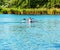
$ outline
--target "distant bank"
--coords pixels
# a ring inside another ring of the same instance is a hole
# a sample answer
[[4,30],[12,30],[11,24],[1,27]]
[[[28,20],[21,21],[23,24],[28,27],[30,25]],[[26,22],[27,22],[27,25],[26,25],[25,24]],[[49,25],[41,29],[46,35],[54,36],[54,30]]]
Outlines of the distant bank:
[[50,14],[48,15],[60,14],[60,8],[49,8],[51,9],[45,8],[33,9],[23,9],[11,8],[0,8],[0,14],[22,14],[20,15],[25,14]]

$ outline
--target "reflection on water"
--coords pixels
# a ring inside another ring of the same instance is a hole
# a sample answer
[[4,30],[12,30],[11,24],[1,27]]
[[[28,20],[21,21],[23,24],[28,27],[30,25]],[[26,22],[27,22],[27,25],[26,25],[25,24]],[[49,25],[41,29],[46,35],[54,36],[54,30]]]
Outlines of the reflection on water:
[[[0,50],[60,50],[60,19],[56,19],[52,18],[54,19],[50,18],[41,18],[40,20],[39,16],[37,19],[34,20],[38,20],[38,22],[32,23],[22,23],[16,22],[18,23],[13,22],[12,24],[12,22],[0,23]],[[17,18],[19,22],[19,20],[21,19]]]

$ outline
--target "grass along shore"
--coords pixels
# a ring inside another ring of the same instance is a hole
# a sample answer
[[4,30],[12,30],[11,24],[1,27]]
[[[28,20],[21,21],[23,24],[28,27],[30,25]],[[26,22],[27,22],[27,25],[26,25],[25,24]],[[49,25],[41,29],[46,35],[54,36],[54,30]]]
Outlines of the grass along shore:
[[60,14],[60,9],[58,8],[53,8],[47,9],[49,8],[44,8],[32,9],[25,9],[13,8],[0,8],[0,14],[50,14],[48,15]]

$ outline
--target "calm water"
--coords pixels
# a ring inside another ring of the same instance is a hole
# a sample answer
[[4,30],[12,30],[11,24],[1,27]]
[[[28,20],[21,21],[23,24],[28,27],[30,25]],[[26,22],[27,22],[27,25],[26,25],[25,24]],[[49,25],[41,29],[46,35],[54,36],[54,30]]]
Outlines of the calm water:
[[[0,14],[0,50],[60,50],[60,15],[14,15],[8,14],[10,15],[5,14],[1,15],[3,14]],[[34,21],[37,21],[33,23],[28,23],[27,20],[30,16]],[[22,22],[23,18],[26,18],[26,20],[23,24]]]

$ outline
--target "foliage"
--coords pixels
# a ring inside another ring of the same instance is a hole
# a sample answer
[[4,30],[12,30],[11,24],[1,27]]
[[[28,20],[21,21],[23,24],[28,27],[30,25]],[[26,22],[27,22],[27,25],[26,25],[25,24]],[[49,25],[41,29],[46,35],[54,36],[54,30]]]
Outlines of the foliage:
[[[23,14],[29,12],[30,13],[31,11],[31,13],[35,12],[33,13],[38,13],[38,12],[42,13],[43,11],[43,14],[47,14],[45,13],[49,14],[53,14],[50,12],[54,12],[56,15],[56,11],[58,13],[60,13],[60,9],[59,10],[60,6],[60,0],[0,0],[0,15],[1,13],[8,14],[6,13],[11,14]],[[58,8],[57,9],[57,10],[54,9]],[[58,9],[59,11],[57,11]],[[48,9],[49,9],[49,10],[48,11]],[[53,9],[55,10],[52,10]],[[32,12],[32,11],[33,11],[33,12]]]
[[60,0],[0,0],[0,7],[15,8],[42,8],[46,7],[47,8],[51,8],[55,7],[56,8],[60,7]]

